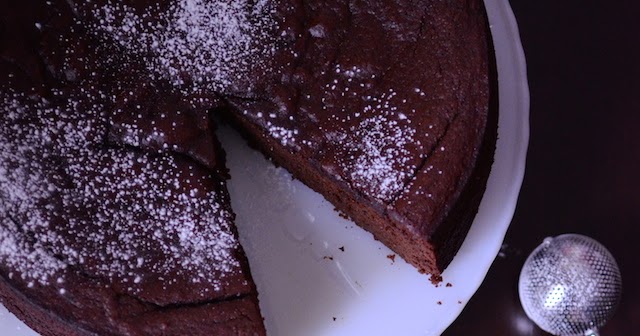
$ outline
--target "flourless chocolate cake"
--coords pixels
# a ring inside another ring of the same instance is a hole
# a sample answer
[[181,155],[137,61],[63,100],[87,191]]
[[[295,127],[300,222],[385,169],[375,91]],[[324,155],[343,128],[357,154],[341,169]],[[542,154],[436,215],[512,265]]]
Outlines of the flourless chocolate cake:
[[225,182],[229,176],[214,130],[219,119],[232,124],[259,150],[325,197],[339,209],[422,272],[438,276],[455,255],[477,210],[492,160],[496,119],[489,115],[490,73],[487,22],[482,1],[318,1],[310,3],[291,1],[204,0],[45,1],[0,2],[0,298],[7,307],[42,335],[265,335],[249,265],[237,237]]

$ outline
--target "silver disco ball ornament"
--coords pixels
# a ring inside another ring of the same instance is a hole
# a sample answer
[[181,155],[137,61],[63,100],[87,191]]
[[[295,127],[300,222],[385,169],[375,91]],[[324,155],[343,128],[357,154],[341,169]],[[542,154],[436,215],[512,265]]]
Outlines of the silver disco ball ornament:
[[620,272],[616,262],[611,254],[603,245],[586,236],[574,234],[566,234],[551,238],[546,238],[542,244],[535,249],[525,262],[519,278],[519,293],[521,302],[525,312],[540,328],[554,335],[597,335],[597,329],[603,326],[612,316],[620,300],[622,285]]

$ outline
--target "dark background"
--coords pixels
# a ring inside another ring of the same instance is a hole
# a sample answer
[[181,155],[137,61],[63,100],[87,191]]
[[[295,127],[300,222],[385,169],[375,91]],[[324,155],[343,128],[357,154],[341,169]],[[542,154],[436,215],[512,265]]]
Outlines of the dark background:
[[568,233],[580,233],[598,240],[612,252],[620,267],[623,280],[622,302],[615,316],[601,331],[601,335],[640,335],[640,160],[640,1],[542,0],[510,0],[517,20],[527,61],[531,99],[530,120],[531,132],[525,177],[515,215],[505,239],[504,256],[496,259],[482,285],[459,317],[443,335],[548,335],[528,320],[520,305],[517,288],[519,272],[527,256],[545,237]]

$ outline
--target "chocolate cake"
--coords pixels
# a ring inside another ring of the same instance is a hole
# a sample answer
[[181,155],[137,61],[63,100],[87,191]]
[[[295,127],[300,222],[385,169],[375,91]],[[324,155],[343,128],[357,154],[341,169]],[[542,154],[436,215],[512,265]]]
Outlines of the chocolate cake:
[[1,302],[42,335],[261,335],[265,332],[247,259],[238,241],[225,181],[229,178],[223,150],[213,134],[219,120],[233,124],[256,147],[320,194],[420,271],[438,276],[454,256],[472,221],[484,189],[495,143],[495,116],[489,115],[490,65],[486,18],[482,1],[427,1],[423,3],[368,1],[337,2],[164,0],[160,2],[140,0],[76,2],[32,0],[0,3],[0,291]]

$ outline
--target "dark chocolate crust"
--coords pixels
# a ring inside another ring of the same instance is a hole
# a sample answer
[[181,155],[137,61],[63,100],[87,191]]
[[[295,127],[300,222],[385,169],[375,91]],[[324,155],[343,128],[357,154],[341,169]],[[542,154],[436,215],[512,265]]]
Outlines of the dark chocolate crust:
[[[225,59],[249,57],[240,67],[231,67],[205,51],[194,56],[180,39],[190,32],[172,26],[168,12],[187,12],[192,27],[220,25],[199,16],[206,2],[180,8],[167,1],[126,0],[119,5],[100,0],[88,3],[59,0],[47,2],[33,1],[0,4],[0,74],[4,108],[23,111],[0,117],[0,136],[18,155],[2,159],[13,167],[27,166],[42,175],[45,187],[33,208],[55,214],[42,225],[31,225],[29,209],[0,207],[1,228],[31,245],[36,256],[47,259],[44,270],[34,268],[24,260],[0,262],[0,299],[20,318],[43,335],[261,335],[265,332],[248,263],[238,242],[225,182],[228,177],[223,151],[213,133],[215,128],[214,113],[235,125],[259,149],[334,204],[339,209],[422,272],[439,276],[458,250],[478,209],[492,162],[498,117],[490,102],[496,95],[486,16],[481,0],[406,2],[366,1],[274,2],[267,12],[278,26],[263,26],[264,16],[249,17],[248,22],[259,25],[258,41],[251,40],[241,26],[221,51]],[[188,242],[212,236],[221,238],[203,258],[193,260]],[[54,136],[53,145],[36,143],[34,135],[51,128],[71,139],[79,138],[83,145],[70,145]],[[145,227],[157,223],[170,233],[193,234],[184,246]],[[176,220],[165,213],[184,212],[193,227],[174,229]],[[18,146],[10,138],[10,129],[17,128],[26,146]],[[156,27],[178,29],[175,35],[155,37]],[[198,212],[183,202],[203,203],[214,212]],[[110,217],[117,223],[115,233],[104,229]],[[130,251],[111,250],[114,245],[132,246]],[[145,224],[131,227],[121,217]],[[184,264],[174,253],[184,247]],[[209,61],[221,68],[222,75],[208,67]],[[26,177],[28,187],[42,188]],[[157,49],[169,40],[171,49]],[[250,14],[261,10],[248,5]]]

